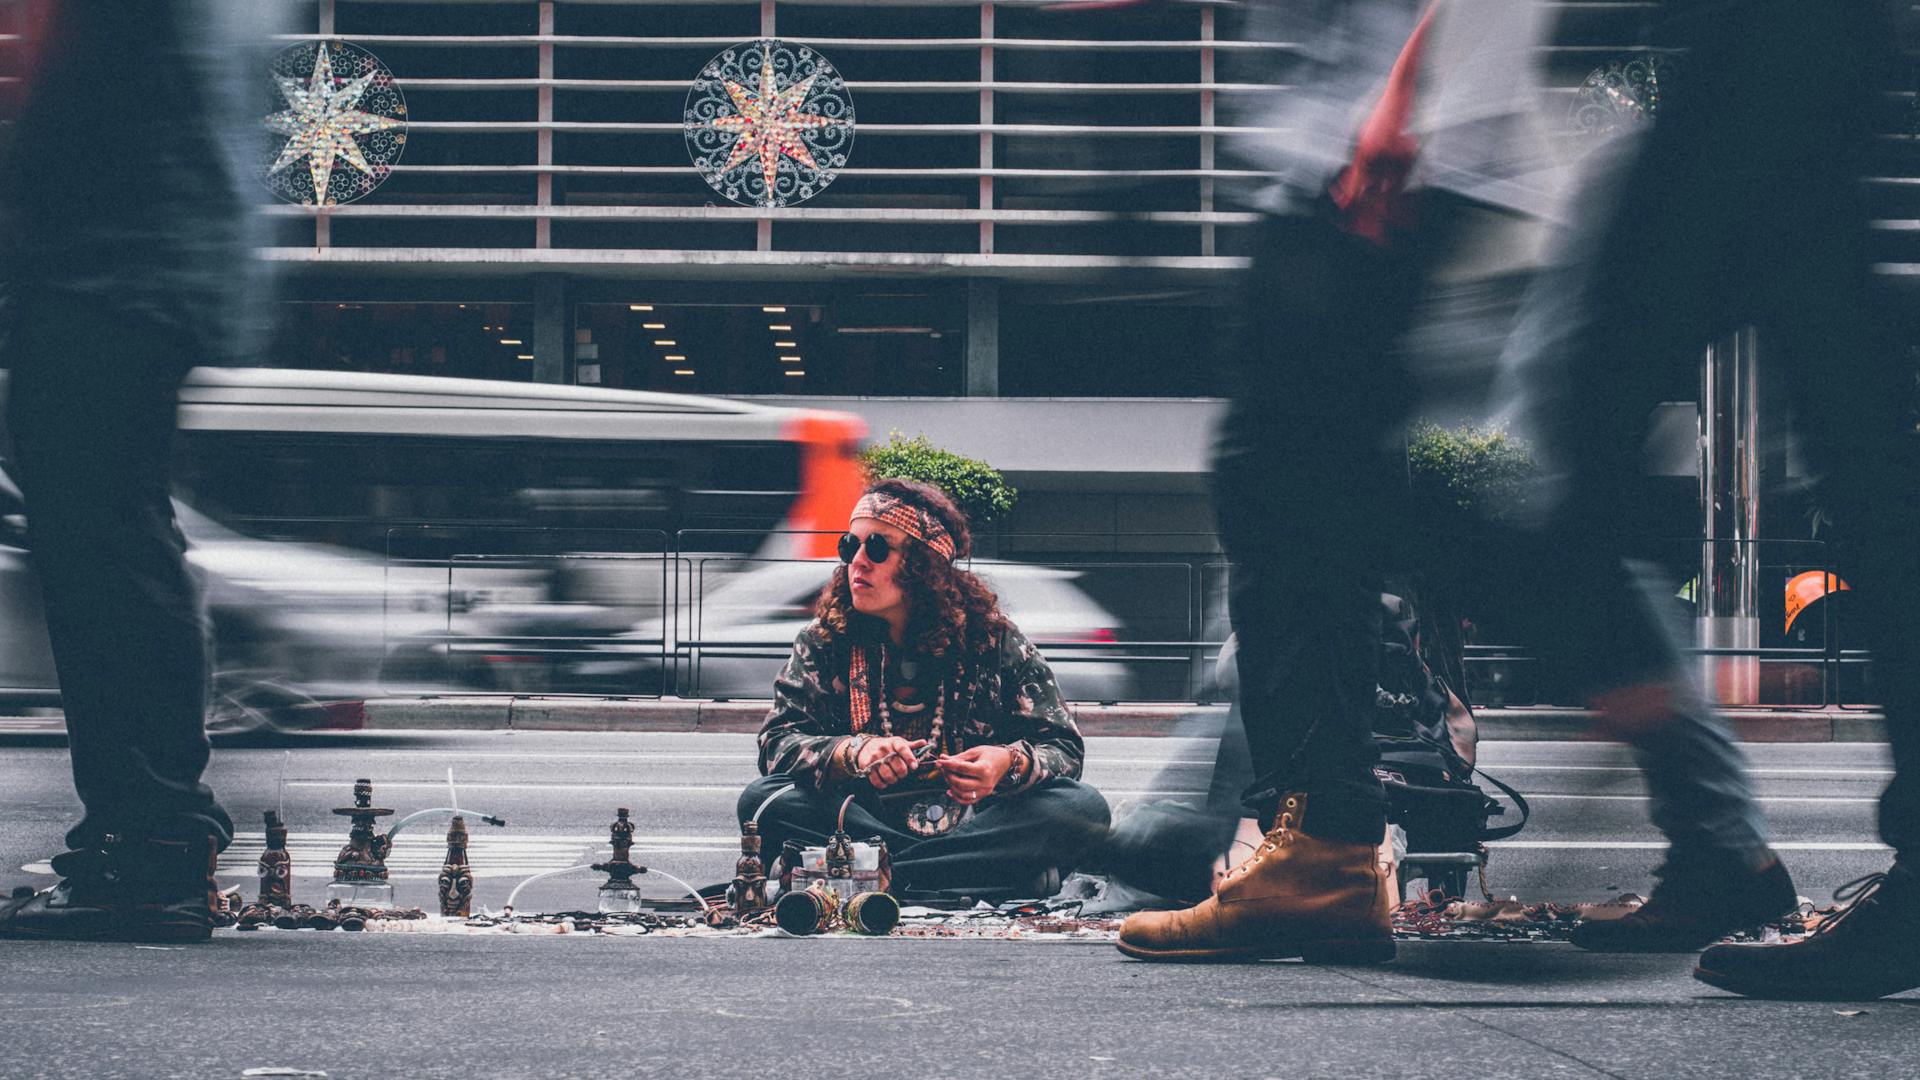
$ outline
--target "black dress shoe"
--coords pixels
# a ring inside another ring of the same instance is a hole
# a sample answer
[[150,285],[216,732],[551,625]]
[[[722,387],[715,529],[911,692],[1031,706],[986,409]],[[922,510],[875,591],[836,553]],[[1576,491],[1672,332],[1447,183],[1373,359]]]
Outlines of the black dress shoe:
[[1844,885],[1834,893],[1836,901],[1852,902],[1837,915],[1819,924],[1811,935],[1795,941],[1718,945],[1704,952],[1693,975],[1711,985],[1745,996],[1801,1000],[1871,1000],[1920,986],[1920,888],[1910,878],[1897,882],[1891,874],[1875,874]]
[[123,841],[110,838],[100,848],[66,852],[52,861],[63,880],[51,889],[36,892],[20,887],[11,898],[0,902],[0,938],[97,941],[172,942],[207,940],[214,922],[212,861],[218,851],[213,839],[182,844],[158,841]]
[[1717,941],[1736,931],[1753,928],[1795,910],[1799,900],[1785,867],[1776,858],[1759,870],[1752,870],[1746,858],[1730,853],[1670,858],[1656,873],[1660,880],[1647,904],[1620,919],[1576,925],[1570,936],[1574,944],[1586,950],[1605,952],[1692,952]]

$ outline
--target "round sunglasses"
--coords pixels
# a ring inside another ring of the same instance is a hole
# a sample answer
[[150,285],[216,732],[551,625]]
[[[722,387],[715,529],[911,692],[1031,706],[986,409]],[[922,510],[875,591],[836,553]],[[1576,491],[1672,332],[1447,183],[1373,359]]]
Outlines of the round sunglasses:
[[884,535],[877,533],[871,534],[863,541],[851,532],[842,536],[838,542],[838,557],[843,564],[850,564],[863,547],[868,559],[875,564],[881,564],[887,561],[894,549],[893,543]]

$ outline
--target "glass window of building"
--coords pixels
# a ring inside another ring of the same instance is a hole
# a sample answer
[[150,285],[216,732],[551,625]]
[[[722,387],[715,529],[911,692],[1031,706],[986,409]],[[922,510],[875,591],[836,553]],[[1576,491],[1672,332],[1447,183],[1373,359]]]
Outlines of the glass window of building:
[[331,302],[291,302],[278,305],[269,360],[273,366],[313,370],[379,372],[521,381],[532,380],[533,308],[529,303],[471,302],[415,303],[367,301]]
[[783,301],[772,291],[763,303],[671,303],[655,297],[624,303],[582,303],[575,307],[573,344],[577,381],[588,385],[715,394],[878,395],[946,396],[961,393],[964,350],[964,300],[936,291],[907,288],[810,302]]
[[1005,294],[1000,307],[999,345],[1000,349],[999,389],[1002,395],[1017,397],[1195,397],[1223,395],[1226,391],[1218,350],[1224,346],[1228,313],[1196,295],[1116,297],[1049,296],[1030,292],[1024,297]]

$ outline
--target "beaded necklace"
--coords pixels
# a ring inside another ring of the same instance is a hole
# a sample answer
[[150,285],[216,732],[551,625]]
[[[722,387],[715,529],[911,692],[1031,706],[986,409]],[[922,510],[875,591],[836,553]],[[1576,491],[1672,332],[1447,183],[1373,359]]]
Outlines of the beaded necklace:
[[[885,687],[886,645],[878,646],[878,671],[869,678],[875,664],[866,646],[855,646],[850,664],[849,679],[849,710],[854,732],[862,735],[872,729],[876,710],[872,703],[873,684],[878,683],[882,702],[877,725],[884,736],[894,735],[894,702]],[[972,817],[973,807],[955,801],[944,790],[910,791],[906,794],[916,796],[904,812],[904,828],[915,835],[929,837],[945,834]],[[928,748],[935,752],[943,752],[944,705],[946,686],[944,678],[935,688],[934,708],[927,737]]]
[[[857,646],[853,652],[849,676],[849,713],[855,733],[872,730],[874,713],[868,671],[876,669],[868,655],[867,646]],[[894,735],[894,703],[885,686],[887,652],[884,644],[879,647],[878,674],[872,681],[879,683],[880,711],[879,728],[883,736]],[[927,742],[937,750],[943,749],[942,739],[944,720],[945,685],[943,681],[934,688],[934,707],[927,737]]]

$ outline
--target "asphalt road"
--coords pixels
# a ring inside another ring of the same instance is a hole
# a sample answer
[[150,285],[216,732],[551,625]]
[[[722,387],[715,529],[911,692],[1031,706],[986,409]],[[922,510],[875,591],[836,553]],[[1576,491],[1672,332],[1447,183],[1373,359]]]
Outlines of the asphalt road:
[[[209,945],[174,951],[120,945],[0,944],[0,1076],[240,1076],[245,1069],[280,1065],[339,1077],[666,1074],[1333,1076],[1850,1076],[1894,1074],[1920,1028],[1920,996],[1853,1007],[1738,1001],[1691,981],[1686,957],[1601,958],[1556,945],[1410,943],[1391,967],[1343,971],[1274,964],[1190,968],[1137,964],[1104,945],[983,941],[533,938],[225,933]],[[298,895],[317,897],[346,824],[326,811],[348,801],[354,777],[373,778],[377,802],[403,812],[446,804],[449,766],[463,807],[506,816],[508,829],[479,831],[472,849],[479,905],[497,908],[526,875],[591,861],[618,804],[635,808],[643,862],[698,884],[727,877],[736,847],[731,807],[753,769],[750,736],[499,733],[425,736],[350,734],[305,738],[288,748],[221,748],[210,777],[244,830],[224,866],[250,895],[261,813],[283,797],[294,837]],[[1645,887],[1659,853],[1638,776],[1621,750],[1597,743],[1489,743],[1483,762],[1535,801],[1533,825],[1495,851],[1489,880],[1499,894],[1581,901]],[[1873,841],[1873,799],[1888,774],[1885,747],[1872,744],[1750,745],[1765,805],[1802,893],[1824,904],[1833,886],[1886,863]],[[0,743],[0,862],[12,882],[36,883],[72,812],[64,749],[18,734]],[[1201,786],[1210,748],[1194,740],[1105,738],[1092,743],[1087,777],[1117,806]],[[443,827],[426,821],[404,833],[392,861],[399,903],[432,907]],[[591,907],[596,876],[581,871],[529,885],[517,905],[524,911]]]
[[[500,907],[513,887],[531,874],[588,863],[604,848],[616,806],[632,807],[638,826],[637,860],[700,886],[729,877],[739,838],[732,814],[739,791],[755,774],[752,736],[715,734],[582,734],[493,732],[449,735],[343,734],[301,737],[286,749],[219,749],[209,775],[241,831],[222,863],[230,882],[254,891],[253,868],[262,844],[262,811],[281,804],[281,776],[298,884],[315,896],[345,835],[346,821],[328,810],[349,804],[356,776],[374,781],[375,802],[399,813],[449,805],[447,774],[452,769],[461,806],[507,818],[505,830],[472,823],[477,904]],[[1485,743],[1482,767],[1520,789],[1534,805],[1532,821],[1522,835],[1495,846],[1488,881],[1496,893],[1532,900],[1595,901],[1622,891],[1646,892],[1663,843],[1648,823],[1644,786],[1625,751],[1607,744],[1579,742]],[[1886,855],[1873,834],[1875,801],[1890,772],[1884,744],[1748,744],[1764,806],[1802,894],[1824,903],[1835,885],[1885,866]],[[17,735],[0,746],[0,867],[42,869],[74,812],[63,749]],[[1091,742],[1086,779],[1106,794],[1118,817],[1139,802],[1204,789],[1212,745],[1196,738],[1104,738]],[[391,862],[398,903],[432,908],[444,844],[444,818],[419,821],[402,832]],[[595,878],[585,871],[529,885],[517,904],[522,911],[592,906]],[[675,887],[661,879],[649,886],[665,893]]]

